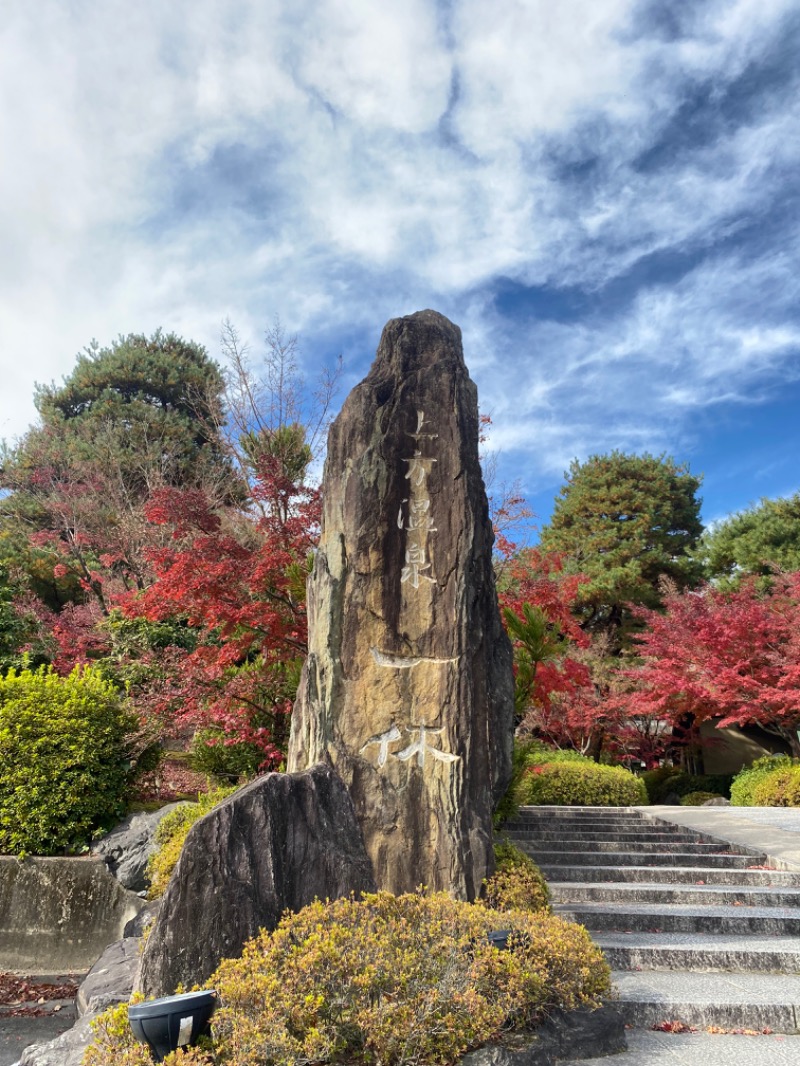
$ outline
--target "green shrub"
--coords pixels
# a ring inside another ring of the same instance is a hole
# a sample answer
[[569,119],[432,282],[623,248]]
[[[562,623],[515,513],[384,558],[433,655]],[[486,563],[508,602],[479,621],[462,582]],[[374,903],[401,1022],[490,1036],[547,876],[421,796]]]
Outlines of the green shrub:
[[92,668],[76,669],[67,677],[60,677],[46,666],[36,670],[10,671],[0,682],[0,851],[41,855],[76,852],[85,849],[96,832],[111,828],[125,813],[126,788],[129,778],[131,740],[136,724],[113,685]]
[[530,805],[630,806],[647,804],[647,797],[645,787],[641,780],[629,771],[619,767],[609,767],[589,762],[565,761],[530,767],[524,776],[519,790],[520,802]]
[[681,797],[680,804],[686,806],[700,806],[710,800],[722,798],[719,794],[705,791],[696,791],[685,794]]
[[756,806],[754,795],[755,791],[762,782],[776,772],[787,769],[796,764],[796,760],[792,760],[788,755],[779,755],[764,756],[754,761],[750,766],[743,769],[734,778],[730,793],[732,805],[737,806]]
[[698,775],[690,774],[676,767],[662,767],[644,772],[641,776],[647,790],[648,798],[651,804],[663,804],[670,794],[675,794],[680,798],[692,792],[703,791],[729,798],[732,779],[732,775]]
[[221,788],[198,795],[197,801],[182,803],[163,817],[157,827],[155,837],[157,848],[148,861],[147,871],[150,882],[149,899],[155,899],[165,891],[187,835],[194,824],[213,809],[220,802],[236,791],[235,787]]
[[484,897],[486,905],[495,910],[513,910],[536,911],[549,909],[550,893],[547,883],[534,861],[520,849],[509,841],[497,842],[494,848],[496,867],[495,874],[484,882]]
[[254,745],[247,742],[239,742],[232,744],[224,744],[225,734],[221,729],[207,728],[197,732],[192,741],[190,764],[193,769],[216,779],[230,783],[238,783],[255,777],[264,758],[264,752]]
[[775,770],[765,777],[761,778],[752,791],[752,801],[755,806],[790,807],[800,807],[800,765],[794,765]]

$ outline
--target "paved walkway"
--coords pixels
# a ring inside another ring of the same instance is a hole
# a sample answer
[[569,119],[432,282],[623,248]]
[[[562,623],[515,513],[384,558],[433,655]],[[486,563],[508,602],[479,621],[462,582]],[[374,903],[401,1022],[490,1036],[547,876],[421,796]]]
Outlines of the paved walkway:
[[644,814],[733,844],[751,848],[766,853],[768,864],[783,869],[800,872],[800,809],[794,808],[653,806],[636,808]]

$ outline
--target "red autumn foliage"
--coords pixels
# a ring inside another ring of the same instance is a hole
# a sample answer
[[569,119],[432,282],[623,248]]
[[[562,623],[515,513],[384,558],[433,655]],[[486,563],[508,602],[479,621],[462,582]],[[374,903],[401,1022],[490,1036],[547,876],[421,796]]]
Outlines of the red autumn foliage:
[[544,553],[537,549],[528,549],[508,557],[502,573],[503,588],[499,596],[515,651],[516,705],[523,728],[558,746],[586,750],[601,714],[587,659],[591,642],[575,618],[573,610],[579,588],[587,580],[583,576],[565,573],[562,557],[555,553]]
[[278,462],[267,458],[260,463],[258,479],[251,491],[260,517],[227,524],[200,493],[170,489],[157,492],[147,506],[149,520],[172,529],[172,544],[150,553],[149,559],[155,574],[155,583],[123,608],[126,615],[156,622],[181,618],[196,631],[198,641],[194,651],[171,648],[172,662],[168,677],[154,701],[154,709],[173,718],[179,727],[218,727],[228,743],[246,741],[260,748],[265,766],[276,767],[282,759],[291,708],[289,688],[307,648],[305,597],[306,561],[316,542],[319,517],[318,491],[296,485],[282,473]]
[[637,612],[648,627],[637,639],[643,664],[625,673],[632,685],[630,693],[618,699],[627,716],[651,716],[677,725],[688,720],[698,723],[714,717],[721,726],[756,724],[786,740],[795,755],[800,755],[797,731],[800,726],[800,573],[776,575],[769,590],[760,588],[756,579],[742,581],[739,588],[727,592],[709,586],[695,592],[666,591],[664,614],[646,609]]

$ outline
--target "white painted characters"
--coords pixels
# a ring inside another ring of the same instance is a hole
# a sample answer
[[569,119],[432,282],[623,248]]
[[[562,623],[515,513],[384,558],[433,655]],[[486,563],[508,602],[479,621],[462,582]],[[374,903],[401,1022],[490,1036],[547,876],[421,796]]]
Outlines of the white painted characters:
[[390,756],[401,761],[406,762],[416,757],[417,765],[424,770],[428,756],[437,762],[450,763],[459,761],[460,757],[432,745],[428,737],[442,736],[444,732],[443,728],[432,729],[424,725],[405,729],[414,738],[402,751],[390,751],[390,746],[403,738],[398,726],[394,723],[390,729],[369,739],[360,750],[361,755],[370,748],[377,747],[376,767],[381,768],[385,766]]

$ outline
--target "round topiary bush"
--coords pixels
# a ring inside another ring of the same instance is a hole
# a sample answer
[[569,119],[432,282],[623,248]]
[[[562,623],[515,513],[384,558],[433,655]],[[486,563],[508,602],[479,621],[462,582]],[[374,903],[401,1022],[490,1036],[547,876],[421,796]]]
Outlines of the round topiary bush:
[[136,723],[126,710],[117,690],[93,668],[76,669],[67,677],[60,677],[47,667],[36,670],[10,671],[0,682],[0,852],[45,855],[76,852],[84,849],[97,831],[110,828],[124,815],[130,764],[128,741]]
[[[512,929],[508,951],[490,945],[487,934],[498,927],[498,914],[482,905],[455,901],[444,893],[395,895],[384,893],[315,904],[284,918],[274,933],[263,932],[246,946],[242,958],[223,962],[208,984],[218,990],[222,1005],[214,1017],[214,1062],[221,1066],[295,1066],[299,1063],[330,1064],[358,1063],[362,1066],[438,1066],[453,1063],[464,1053],[512,1030],[529,1028],[554,1009],[596,1005],[611,991],[608,965],[583,928],[546,913],[507,912],[502,917],[503,928]],[[131,1040],[118,1021],[98,1022],[96,1041],[85,1066],[140,1061],[122,1057]]]
[[484,882],[484,899],[487,906],[497,910],[513,910],[536,911],[549,909],[550,893],[547,883],[535,862],[519,848],[509,841],[501,841],[494,846],[496,869],[495,874]]
[[731,788],[731,802],[733,806],[744,806],[767,805],[771,804],[758,804],[755,799],[756,789],[772,775],[778,772],[791,768],[795,763],[790,756],[782,754],[768,756],[764,756],[754,761],[750,766],[743,769],[735,776]]
[[519,790],[521,803],[529,805],[631,806],[647,804],[647,795],[643,781],[624,768],[577,762],[557,762],[532,767],[524,774]]

